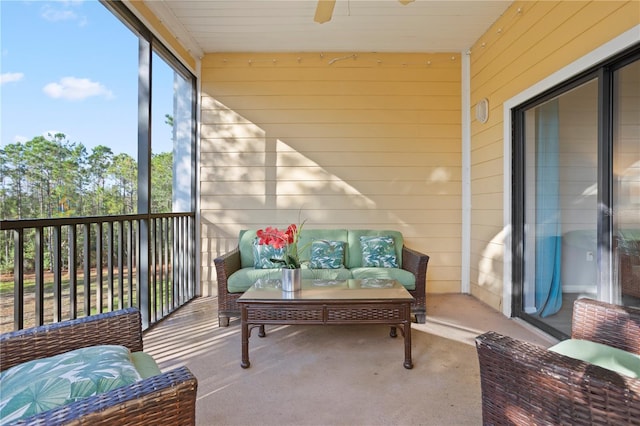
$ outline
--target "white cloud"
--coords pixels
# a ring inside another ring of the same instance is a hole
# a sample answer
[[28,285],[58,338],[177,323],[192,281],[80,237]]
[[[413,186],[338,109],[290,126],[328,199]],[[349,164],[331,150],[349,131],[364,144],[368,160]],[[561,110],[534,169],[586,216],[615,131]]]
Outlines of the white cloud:
[[61,21],[69,20],[73,20],[77,19],[77,15],[72,10],[67,10],[55,9],[49,6],[43,8],[42,17],[46,20],[54,22]]
[[113,98],[113,93],[100,83],[92,81],[86,78],[64,77],[58,82],[53,82],[44,86],[43,91],[49,96],[56,99],[77,100],[82,100],[91,97],[98,96],[102,96],[108,99]]
[[4,74],[0,74],[0,84],[4,84],[7,83],[20,81],[24,78],[24,74],[22,73],[2,73]]
[[50,22],[73,21],[77,21],[79,26],[83,26],[87,25],[87,16],[77,14],[72,8],[82,6],[83,1],[58,1],[45,4],[41,9],[41,14],[42,18]]

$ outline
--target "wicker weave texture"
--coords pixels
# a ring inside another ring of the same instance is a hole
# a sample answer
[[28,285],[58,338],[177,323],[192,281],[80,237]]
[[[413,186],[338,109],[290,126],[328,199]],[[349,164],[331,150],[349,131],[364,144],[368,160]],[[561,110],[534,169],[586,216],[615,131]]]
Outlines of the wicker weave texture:
[[140,312],[135,308],[129,308],[116,313],[112,312],[90,316],[68,321],[6,333],[0,336],[0,372],[20,363],[35,359],[53,356],[71,350],[89,346],[115,344],[126,346],[132,351],[141,351],[143,347],[140,323]]
[[399,307],[395,308],[368,306],[370,307],[354,308],[332,308],[328,310],[327,314],[329,322],[353,321],[364,322],[370,321],[373,322],[381,322],[402,320],[404,317],[404,312]]
[[323,320],[323,308],[315,306],[308,309],[304,308],[273,308],[269,309],[255,308],[257,309],[249,308],[247,310],[247,319],[253,322],[286,321],[315,321],[321,323]]
[[[181,425],[195,425],[195,404],[197,389],[197,380],[185,366],[105,393],[82,399],[76,402],[12,423],[16,425],[158,425],[162,424]],[[106,344],[123,345],[134,351],[142,351],[142,332],[139,311],[135,308],[126,309],[4,334],[0,336],[0,368],[4,370],[20,363],[88,346]]]
[[640,309],[635,308],[609,304],[592,300],[579,299],[574,303],[572,325],[572,338],[588,340],[619,348],[633,353],[640,354]]
[[[489,332],[477,337],[476,344],[480,366],[483,414],[483,425],[556,425],[560,424],[583,425],[640,425],[640,380],[620,375],[600,367],[555,353],[538,346],[493,332]],[[575,308],[587,312],[612,309],[619,312],[614,306],[582,299],[576,302]],[[640,310],[631,310],[630,314],[636,324]],[[598,329],[612,330],[605,326]],[[605,314],[601,319],[610,318]],[[579,314],[576,318],[585,318]]]
[[241,265],[240,260],[240,253],[238,248],[213,260],[216,267],[217,280],[218,286],[218,315],[224,317],[240,317],[240,309],[237,302],[242,293],[229,293],[227,287],[227,279],[234,272],[240,269]]
[[301,305],[303,306],[283,307],[270,307],[267,309],[260,307],[247,307],[247,321],[259,323],[262,322],[279,321],[314,323],[322,324],[324,323],[361,322],[383,323],[404,320],[405,314],[401,308],[397,307],[366,305],[362,307],[353,306],[353,305],[343,307],[337,306],[309,305]]

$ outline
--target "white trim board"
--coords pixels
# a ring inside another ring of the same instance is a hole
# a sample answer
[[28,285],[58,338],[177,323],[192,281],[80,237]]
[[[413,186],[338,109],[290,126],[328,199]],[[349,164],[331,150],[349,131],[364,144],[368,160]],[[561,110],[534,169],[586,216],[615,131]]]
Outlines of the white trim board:
[[461,162],[462,169],[461,173],[462,185],[461,192],[462,196],[461,239],[461,293],[466,294],[470,294],[471,242],[471,92],[470,88],[471,70],[470,51],[461,52],[462,64],[461,70],[462,116],[462,144],[461,149],[462,157]]

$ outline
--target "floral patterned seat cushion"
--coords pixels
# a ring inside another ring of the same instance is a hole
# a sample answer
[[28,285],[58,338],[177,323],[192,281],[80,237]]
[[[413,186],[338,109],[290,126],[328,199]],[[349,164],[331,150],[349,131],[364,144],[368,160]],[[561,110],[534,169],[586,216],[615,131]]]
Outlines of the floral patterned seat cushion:
[[340,241],[317,240],[312,242],[311,247],[311,257],[309,261],[309,268],[314,269],[336,269],[344,267],[344,242]]
[[34,415],[77,400],[131,384],[142,379],[131,361],[130,352],[126,347],[114,345],[102,345],[83,348],[46,358],[38,359],[17,365],[0,373],[0,418],[3,423]]
[[390,236],[361,236],[360,241],[362,252],[362,267],[398,268],[398,264],[394,239]]

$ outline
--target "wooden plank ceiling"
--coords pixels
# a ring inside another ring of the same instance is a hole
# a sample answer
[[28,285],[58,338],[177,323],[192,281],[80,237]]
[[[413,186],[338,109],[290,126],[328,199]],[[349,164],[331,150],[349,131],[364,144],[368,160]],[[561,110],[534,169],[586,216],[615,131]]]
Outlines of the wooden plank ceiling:
[[465,52],[505,11],[512,1],[450,1],[416,0],[405,5],[397,0],[337,0],[331,20],[322,24],[314,22],[317,0],[144,0],[147,5],[189,49],[199,55],[216,52],[452,52]]

